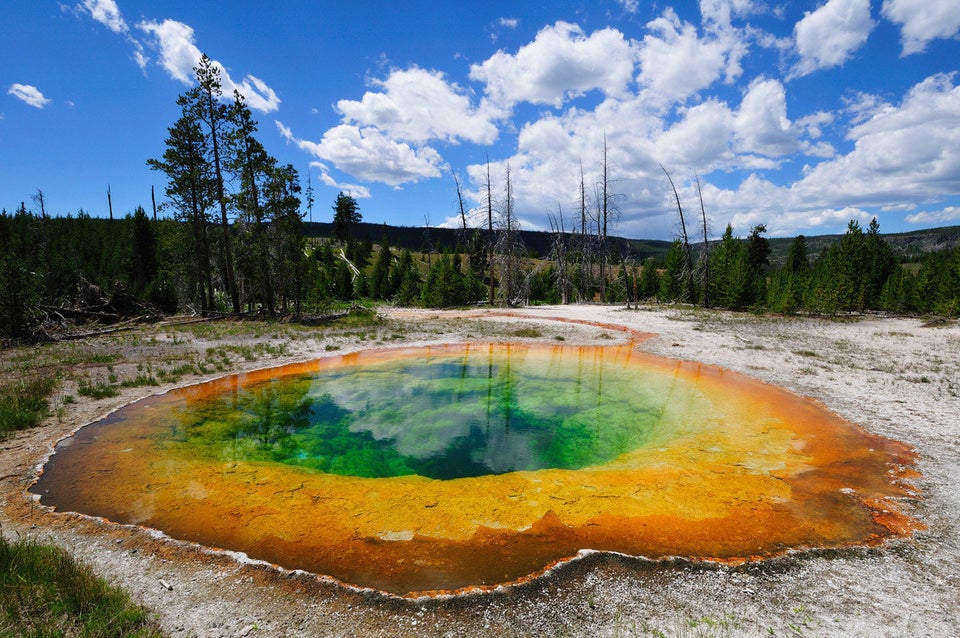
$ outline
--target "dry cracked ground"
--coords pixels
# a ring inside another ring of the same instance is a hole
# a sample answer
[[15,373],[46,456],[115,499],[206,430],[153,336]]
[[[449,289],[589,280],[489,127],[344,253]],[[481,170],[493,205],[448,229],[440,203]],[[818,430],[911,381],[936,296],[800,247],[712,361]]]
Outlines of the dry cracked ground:
[[[837,319],[761,317],[688,308],[573,306],[527,308],[505,316],[484,312],[446,312],[381,309],[383,320],[372,325],[312,327],[244,322],[164,324],[78,341],[0,351],[0,379],[55,368],[61,380],[50,417],[41,426],[0,442],[0,522],[4,535],[60,545],[149,609],[168,636],[831,636],[960,636],[960,327],[954,322],[926,322],[917,318],[866,317]],[[613,324],[656,334],[637,347],[653,354],[719,365],[816,399],[831,410],[871,432],[908,443],[918,451],[917,497],[901,503],[927,530],[880,547],[804,552],[734,567],[683,562],[657,563],[617,556],[591,555],[526,584],[507,587],[491,593],[439,599],[401,600],[349,590],[310,575],[281,572],[231,554],[178,543],[147,530],[118,526],[74,515],[49,512],[28,496],[27,489],[58,440],[122,405],[150,394],[234,372],[393,344],[508,339],[608,343],[626,338]],[[80,395],[78,388],[120,384],[138,377],[155,377],[159,386],[129,384],[117,396],[95,399]],[[556,322],[557,317],[607,326]]]

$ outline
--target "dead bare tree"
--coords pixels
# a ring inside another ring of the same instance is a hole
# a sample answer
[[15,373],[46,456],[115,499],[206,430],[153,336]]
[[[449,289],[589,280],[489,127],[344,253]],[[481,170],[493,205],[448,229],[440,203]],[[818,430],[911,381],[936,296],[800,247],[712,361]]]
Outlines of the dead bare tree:
[[463,247],[467,247],[469,242],[468,237],[467,228],[466,209],[462,193],[462,190],[458,175],[455,172],[453,175],[456,187],[461,224],[460,228],[458,231],[458,243]]
[[600,293],[601,301],[605,301],[606,293],[608,252],[607,247],[607,228],[610,202],[609,191],[609,170],[606,135],[604,131],[603,140],[603,148],[601,166],[601,180],[599,189],[597,206],[598,210],[598,236],[600,255]]
[[494,240],[493,217],[492,194],[492,187],[490,175],[490,162],[488,154],[486,160],[486,182],[488,223],[487,232],[488,265],[489,271],[488,275],[489,285],[489,305],[493,306],[495,299],[494,257]]
[[424,213],[424,226],[421,235],[421,245],[427,256],[427,272],[429,273],[432,267],[432,262],[433,246],[432,237],[430,231],[431,226],[429,213]]
[[505,269],[506,288],[505,292],[505,296],[508,301],[512,298],[514,290],[512,280],[515,274],[512,236],[514,223],[513,222],[513,197],[510,165],[508,163],[506,168],[505,189],[505,212],[506,218],[505,231],[506,247],[505,254],[506,258]]
[[678,192],[672,178],[663,165],[660,163],[660,167],[666,176],[674,193],[678,210],[681,235],[681,243],[683,250],[683,258],[684,262],[681,269],[680,276],[685,283],[684,290],[685,301],[692,303],[695,301],[695,290],[692,258],[691,249],[684,216]]
[[453,175],[455,182],[458,200],[460,216],[461,218],[461,229],[465,232],[467,228],[466,211],[461,186],[458,175],[455,172]]
[[497,242],[497,258],[501,280],[501,289],[505,302],[512,305],[518,303],[524,295],[520,285],[522,279],[519,266],[519,256],[521,249],[519,242],[519,225],[514,213],[513,191],[510,166],[507,164],[505,178],[505,196],[500,208],[500,230]]
[[35,193],[32,197],[33,201],[40,207],[40,215],[42,219],[46,219],[45,202],[46,202],[45,195],[42,190],[38,188]]
[[709,307],[710,265],[710,254],[708,237],[709,231],[703,198],[701,184],[698,174],[696,176],[696,183],[701,211],[703,242],[703,248],[698,260],[698,271],[700,276],[703,292],[703,307]]
[[635,303],[637,308],[639,308],[639,298],[637,288],[637,264],[635,259],[628,254],[621,253],[621,265],[622,269],[621,274],[624,283],[626,308],[630,309],[631,302]]
[[580,279],[578,289],[578,301],[583,302],[587,300],[592,296],[590,292],[592,287],[592,254],[590,238],[593,234],[587,235],[587,220],[588,212],[585,182],[582,159],[580,163],[580,215],[581,219],[579,248],[580,254]]
[[617,201],[626,196],[611,192],[612,182],[606,134],[604,133],[603,142],[600,179],[596,191],[597,209],[598,238],[600,257],[600,292],[601,300],[606,300],[606,287],[608,280],[609,261],[608,234],[609,228],[619,215],[620,211]]
[[561,299],[561,303],[565,305],[569,303],[569,291],[570,285],[569,274],[568,247],[569,239],[564,227],[562,206],[558,203],[556,216],[548,214],[552,237],[552,253],[556,266],[554,277]]
[[312,181],[310,167],[308,166],[307,174],[308,178],[308,184],[304,193],[305,195],[305,200],[308,210],[308,218],[311,223],[313,222],[313,205],[315,201],[314,196],[314,190],[312,186]]

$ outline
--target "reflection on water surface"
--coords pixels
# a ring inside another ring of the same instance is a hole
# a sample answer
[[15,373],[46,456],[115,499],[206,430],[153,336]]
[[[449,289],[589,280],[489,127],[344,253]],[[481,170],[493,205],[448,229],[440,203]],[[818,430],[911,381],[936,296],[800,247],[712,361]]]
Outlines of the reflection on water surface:
[[184,444],[221,459],[277,462],[329,473],[376,478],[416,474],[438,480],[550,468],[578,469],[610,461],[638,447],[652,436],[662,439],[677,422],[677,415],[695,407],[697,394],[669,377],[599,356],[593,348],[584,357],[578,349],[556,348],[546,355],[515,346],[489,346],[431,350],[429,356],[398,356],[316,371],[274,377],[239,386],[233,391],[192,397],[170,413],[170,431]]

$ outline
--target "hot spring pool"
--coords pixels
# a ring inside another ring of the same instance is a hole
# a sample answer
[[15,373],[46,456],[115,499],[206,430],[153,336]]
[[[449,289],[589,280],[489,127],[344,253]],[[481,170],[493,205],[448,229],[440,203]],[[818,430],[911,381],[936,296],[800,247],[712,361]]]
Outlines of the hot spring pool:
[[344,583],[402,595],[495,586],[532,576],[587,549],[655,558],[674,556],[735,561],[775,555],[791,549],[873,543],[908,531],[912,524],[888,499],[907,494],[897,475],[913,458],[908,446],[868,434],[809,400],[717,367],[645,356],[629,345],[609,347],[549,345],[460,344],[363,352],[223,378],[137,401],[61,441],[32,490],[50,507],[158,529],[175,539],[236,551],[287,568],[330,576]]

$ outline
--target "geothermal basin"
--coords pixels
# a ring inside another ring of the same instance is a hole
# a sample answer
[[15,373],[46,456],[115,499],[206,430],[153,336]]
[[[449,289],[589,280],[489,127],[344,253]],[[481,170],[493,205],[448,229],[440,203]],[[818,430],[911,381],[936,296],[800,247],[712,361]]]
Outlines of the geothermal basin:
[[487,589],[532,578],[588,549],[658,559],[671,557],[736,562],[773,556],[799,549],[876,544],[911,532],[919,524],[899,511],[896,500],[912,493],[903,480],[911,473],[914,454],[907,445],[867,433],[806,398],[717,367],[649,356],[627,344],[608,347],[479,343],[368,351],[227,377],[136,401],[61,441],[32,490],[51,508],[157,529],[174,539],[234,551],[286,568],[332,577],[345,584],[405,596]]

